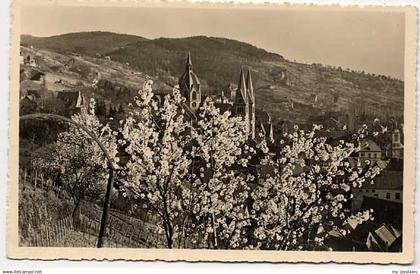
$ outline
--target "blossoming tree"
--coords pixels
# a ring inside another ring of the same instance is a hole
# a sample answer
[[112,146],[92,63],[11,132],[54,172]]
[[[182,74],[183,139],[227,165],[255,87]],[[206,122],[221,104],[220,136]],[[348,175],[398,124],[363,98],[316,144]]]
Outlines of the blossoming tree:
[[206,100],[201,107],[198,119],[191,131],[192,137],[191,153],[193,158],[190,174],[191,187],[187,194],[191,198],[184,201],[190,202],[186,206],[190,215],[185,216],[190,218],[184,230],[184,236],[192,235],[192,243],[199,247],[222,248],[231,248],[232,239],[239,236],[240,228],[246,223],[245,212],[245,204],[250,190],[248,184],[253,178],[247,169],[249,161],[254,154],[249,151],[248,136],[245,130],[245,123],[241,117],[233,117],[229,111],[221,112],[211,100]]
[[242,117],[233,117],[228,111],[222,113],[210,99],[206,99],[195,114],[188,113],[184,105],[185,100],[176,89],[161,100],[153,95],[150,80],[139,92],[129,117],[122,122],[121,130],[123,138],[121,142],[129,158],[122,173],[126,186],[138,195],[159,218],[159,224],[165,234],[167,247],[201,248],[290,249],[302,249],[311,250],[323,245],[329,231],[347,234],[346,225],[349,220],[365,221],[371,218],[369,211],[352,215],[345,211],[346,204],[351,198],[350,189],[372,179],[380,172],[380,168],[369,163],[355,166],[351,159],[352,154],[357,152],[359,140],[364,137],[362,132],[357,133],[351,140],[331,142],[320,134],[320,128],[316,126],[310,131],[300,130],[296,127],[292,133],[284,135],[276,151],[270,153],[263,135],[257,141],[249,140]]
[[[81,202],[86,199],[96,200],[105,190],[109,169],[107,159],[97,143],[85,132],[72,124],[67,130],[59,134],[57,140],[53,146],[50,154],[46,157],[38,158],[36,163],[41,167],[54,167],[58,172],[62,183],[64,187],[70,195],[75,205],[73,212],[73,220],[75,225],[78,226],[80,222],[80,210]],[[95,105],[93,98],[90,102],[88,112],[73,115],[71,119],[77,123],[85,126],[104,146],[107,150],[109,155],[114,161],[114,166],[118,164],[116,134],[108,125],[103,125],[97,118],[94,113]]]
[[253,232],[254,240],[247,248],[312,250],[323,245],[325,239],[330,231],[334,230],[344,235],[348,232],[346,225],[350,219],[356,220],[360,223],[371,218],[369,211],[358,213],[354,215],[345,212],[346,203],[351,198],[350,189],[360,187],[364,182],[372,180],[381,170],[378,166],[367,164],[355,166],[350,159],[353,153],[359,150],[359,139],[364,136],[360,132],[354,136],[352,141],[346,142],[342,140],[334,144],[327,142],[327,138],[319,135],[319,126],[314,126],[313,130],[306,132],[295,127],[293,132],[284,136],[279,154],[275,159],[267,157],[262,161],[262,165],[269,165],[273,168],[271,174],[261,179],[257,186],[251,194],[253,201],[251,213],[255,221]]
[[121,130],[123,138],[120,143],[125,146],[125,150],[129,157],[124,169],[121,173],[125,180],[125,186],[138,195],[140,199],[146,201],[148,206],[159,218],[161,227],[165,231],[166,244],[168,248],[172,248],[174,244],[174,234],[178,229],[177,224],[183,213],[182,195],[188,187],[184,182],[191,161],[191,157],[188,152],[188,146],[191,138],[189,132],[190,124],[181,106],[183,100],[178,91],[166,96],[161,104],[153,95],[150,82],[146,82],[145,87],[139,91],[139,96],[135,98],[135,105],[130,115],[123,123]]
[[[149,205],[150,209],[160,217],[160,223],[165,233],[167,247],[173,248],[176,234],[178,247],[192,245],[217,247],[223,225],[226,231],[226,218],[230,221],[238,211],[243,211],[244,202],[247,197],[246,177],[238,175],[233,166],[246,165],[238,159],[245,156],[241,148],[247,141],[244,124],[241,118],[231,117],[229,112],[221,113],[210,100],[204,103],[197,117],[192,113],[187,114],[184,104],[185,99],[180,96],[179,90],[175,89],[172,94],[166,95],[162,102],[154,98],[150,83],[146,83],[136,99],[134,109],[121,128],[124,138],[122,142],[129,157],[124,174],[127,186]],[[230,236],[234,229],[230,229]]]

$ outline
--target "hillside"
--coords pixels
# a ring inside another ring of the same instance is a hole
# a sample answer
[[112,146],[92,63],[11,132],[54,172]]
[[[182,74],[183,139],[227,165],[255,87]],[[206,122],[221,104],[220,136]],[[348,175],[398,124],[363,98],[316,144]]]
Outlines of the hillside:
[[154,40],[147,40],[127,45],[116,50],[107,53],[113,60],[117,60],[121,62],[128,62],[141,71],[164,76],[177,78],[182,72],[185,66],[186,53],[190,52],[193,58],[194,70],[199,75],[201,80],[211,89],[215,89],[232,81],[236,82],[236,78],[238,78],[240,67],[261,65],[262,62],[271,60],[280,62],[284,59],[279,55],[268,52],[245,43],[227,39],[198,36],[189,38],[175,39],[161,38]]
[[109,51],[130,43],[134,43],[138,41],[147,40],[144,38],[131,35],[97,31],[96,32],[71,33],[47,37],[36,37],[29,35],[21,35],[21,46],[27,46],[31,45],[37,48],[52,50],[59,53],[77,53],[85,55],[94,56],[98,54],[101,55]]
[[[161,90],[169,90],[172,88],[154,77],[138,71],[125,64],[100,58],[84,56],[74,56],[50,50],[21,46],[20,50],[22,57],[32,56],[36,63],[36,70],[40,70],[45,74],[44,79],[44,83],[29,80],[26,74],[34,69],[29,65],[21,65],[21,71],[20,94],[22,96],[26,94],[28,90],[39,90],[44,95],[56,95],[61,91],[80,91],[87,94],[87,97],[95,96],[97,103],[101,104],[109,112],[111,108],[119,108],[123,104],[125,105],[133,101],[134,96],[137,94],[137,90],[141,88],[146,79],[151,78],[154,80],[154,88]],[[58,113],[65,116],[64,107],[59,105],[55,100],[42,103],[41,105],[48,108],[43,111]],[[99,86],[96,90],[92,88],[92,82],[100,77]]]
[[[177,79],[184,69],[186,52],[191,52],[195,72],[200,79],[205,93],[211,93],[231,83],[236,84],[241,66],[252,71],[257,100],[257,108],[263,109],[269,112],[276,118],[290,120],[304,123],[310,116],[321,115],[328,111],[336,111],[344,113],[366,113],[370,116],[386,117],[390,116],[403,117],[404,85],[402,81],[358,71],[354,71],[317,64],[305,64],[288,61],[280,55],[266,51],[245,43],[228,39],[200,36],[174,39],[164,38],[150,40],[134,36],[102,32],[80,33],[41,38],[22,36],[22,44],[65,54],[76,52],[97,65],[103,65],[103,59],[97,58],[96,54],[110,56],[114,64],[120,63],[123,68],[120,73],[128,77],[134,72],[124,73],[128,69],[153,76],[163,89],[177,84]],[[119,81],[118,75],[114,74],[113,79]]]

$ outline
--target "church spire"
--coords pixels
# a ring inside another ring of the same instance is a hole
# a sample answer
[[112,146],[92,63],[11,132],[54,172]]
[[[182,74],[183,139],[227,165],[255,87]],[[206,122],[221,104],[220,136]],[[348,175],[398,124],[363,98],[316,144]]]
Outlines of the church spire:
[[193,67],[192,63],[191,56],[190,52],[188,52],[186,64],[186,68],[188,71],[192,71],[192,65]]
[[[246,89],[246,84],[244,76],[243,69],[241,68],[240,76],[237,91],[237,93],[241,93],[240,94],[242,97],[244,102],[248,102],[248,98]],[[239,98],[239,94],[237,94],[236,97],[237,101]]]
[[274,136],[273,129],[273,125],[274,124],[270,123],[270,128],[269,139],[271,143],[274,143]]
[[255,99],[253,87],[252,78],[250,70],[248,70],[246,82],[246,89],[247,87],[248,96],[251,102],[254,103],[255,101]]
[[178,81],[179,87],[181,94],[186,100],[187,105],[189,105],[191,111],[195,112],[198,109],[201,102],[201,87],[200,82],[197,76],[193,71],[192,65],[191,56],[190,52],[188,52],[186,63],[186,67],[185,71],[181,76]]

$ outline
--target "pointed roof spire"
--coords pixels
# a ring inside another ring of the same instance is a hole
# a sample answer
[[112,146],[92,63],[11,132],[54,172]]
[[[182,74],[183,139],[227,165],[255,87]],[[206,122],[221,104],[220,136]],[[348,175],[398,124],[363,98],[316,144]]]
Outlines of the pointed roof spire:
[[240,76],[239,82],[238,84],[238,88],[241,89],[245,89],[246,87],[244,75],[243,70],[241,67]]
[[273,126],[271,122],[270,124],[270,129],[269,138],[271,143],[274,143],[274,139]]
[[186,63],[187,69],[192,70],[192,63],[190,51],[189,50],[187,57],[187,61]]
[[81,108],[84,102],[83,97],[80,90],[79,89],[78,94],[76,101],[76,106],[74,107],[78,108]]
[[249,98],[250,98],[250,101],[253,102],[255,101],[255,97],[253,87],[252,79],[251,75],[251,71],[248,69],[246,84],[247,89]]
[[[244,76],[243,69],[241,68],[240,76],[237,90],[241,95],[245,103],[246,101],[247,103],[248,98],[246,90],[246,84]],[[236,98],[238,99],[238,97],[236,94]]]
[[191,56],[190,52],[188,52],[186,63],[185,71],[181,76],[178,82],[182,95],[187,98],[190,95],[188,94],[191,89],[193,85],[195,85],[197,90],[201,89],[200,88],[200,82],[197,76],[193,71],[192,65]]

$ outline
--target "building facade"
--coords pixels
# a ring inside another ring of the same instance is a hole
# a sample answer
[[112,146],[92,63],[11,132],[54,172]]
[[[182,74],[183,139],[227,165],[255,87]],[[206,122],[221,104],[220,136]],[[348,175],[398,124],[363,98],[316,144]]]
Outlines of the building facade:
[[386,167],[382,170],[380,174],[375,177],[372,182],[365,182],[361,188],[353,188],[352,191],[353,196],[352,203],[352,210],[357,211],[361,209],[364,201],[367,197],[373,198],[384,201],[395,203],[402,204],[403,198],[403,161],[399,159],[393,158],[389,160],[389,161]]
[[402,159],[403,159],[403,153],[404,147],[402,143],[401,142],[401,135],[399,129],[395,129],[392,134],[392,141],[390,150],[390,154],[391,158]]

